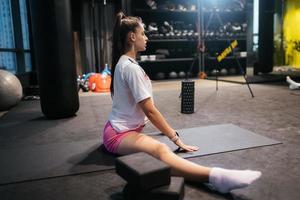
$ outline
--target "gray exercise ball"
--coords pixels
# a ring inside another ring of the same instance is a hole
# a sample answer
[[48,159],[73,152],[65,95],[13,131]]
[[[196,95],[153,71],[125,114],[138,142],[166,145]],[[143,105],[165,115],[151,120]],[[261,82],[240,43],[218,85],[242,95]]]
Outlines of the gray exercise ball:
[[220,71],[220,75],[222,76],[226,76],[228,74],[228,70],[226,68],[222,68]]
[[232,67],[233,68],[230,68],[228,73],[231,75],[235,75],[237,73],[236,69]]
[[173,79],[177,78],[177,73],[175,71],[171,71],[169,74],[169,78]]
[[212,71],[211,69],[210,75],[212,76],[216,76],[218,72],[218,70],[214,69]]
[[11,107],[17,104],[18,104],[22,97],[23,93],[22,86],[19,80],[15,75],[10,72],[3,70],[0,69],[0,111],[8,110]]
[[186,73],[184,71],[180,71],[178,74],[178,77],[181,78],[185,78],[186,77]]
[[160,80],[165,79],[165,74],[163,72],[159,72],[155,75],[155,79]]

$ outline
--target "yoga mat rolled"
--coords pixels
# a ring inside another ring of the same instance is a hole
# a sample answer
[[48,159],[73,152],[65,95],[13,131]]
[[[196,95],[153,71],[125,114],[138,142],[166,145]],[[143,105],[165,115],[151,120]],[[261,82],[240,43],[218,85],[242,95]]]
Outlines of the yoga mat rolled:
[[35,61],[38,71],[38,80],[40,88],[40,95],[42,111],[47,118],[61,118],[73,116],[79,110],[79,99],[77,89],[75,59],[72,35],[71,26],[71,9],[70,0],[45,0],[41,1],[35,0],[30,0],[29,2],[32,21],[33,44],[35,51]]

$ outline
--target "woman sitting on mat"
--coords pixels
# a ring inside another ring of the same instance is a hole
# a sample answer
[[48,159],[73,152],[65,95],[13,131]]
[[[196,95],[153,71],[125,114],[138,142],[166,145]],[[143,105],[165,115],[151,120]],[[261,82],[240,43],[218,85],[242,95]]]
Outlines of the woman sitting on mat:
[[155,106],[153,102],[151,81],[145,72],[136,61],[136,56],[138,52],[145,51],[148,38],[145,34],[143,25],[140,18],[126,16],[121,12],[117,14],[113,35],[112,62],[112,74],[111,93],[113,101],[112,110],[109,116],[109,119],[105,126],[103,136],[103,141],[104,145],[109,152],[120,155],[124,155],[139,152],[145,152],[153,156],[171,166],[171,172],[173,176],[181,176],[189,180],[203,182],[207,182],[217,191],[223,193],[227,193],[234,189],[245,187],[261,176],[261,172],[257,171],[243,170],[230,170],[219,168],[213,168],[202,166],[184,159],[173,153],[167,145],[156,140],[151,137],[141,133],[146,122],[150,120],[153,125],[164,134],[179,147],[187,152],[197,151],[198,147],[187,145],[178,137],[176,131],[172,129],[165,119]]

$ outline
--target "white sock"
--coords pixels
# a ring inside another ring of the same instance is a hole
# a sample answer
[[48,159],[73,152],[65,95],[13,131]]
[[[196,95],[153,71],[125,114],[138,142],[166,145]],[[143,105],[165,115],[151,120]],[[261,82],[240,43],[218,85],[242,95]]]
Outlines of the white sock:
[[287,75],[286,80],[289,84],[289,88],[293,90],[296,89],[300,89],[300,83],[298,83],[294,81],[288,76]]
[[259,171],[243,170],[231,170],[220,168],[212,168],[212,169],[209,176],[209,183],[212,184],[213,188],[219,192],[222,193],[227,193],[234,189],[246,187],[261,176],[261,172]]

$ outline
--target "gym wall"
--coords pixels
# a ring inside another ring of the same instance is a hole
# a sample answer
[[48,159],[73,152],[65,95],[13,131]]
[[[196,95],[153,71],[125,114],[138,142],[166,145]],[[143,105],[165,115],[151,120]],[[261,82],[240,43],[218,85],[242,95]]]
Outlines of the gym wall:
[[298,0],[286,0],[285,3],[285,10],[284,19],[283,30],[284,34],[285,52],[285,64],[290,66],[294,68],[300,69],[300,30],[298,26],[299,26],[300,22],[300,1]]

